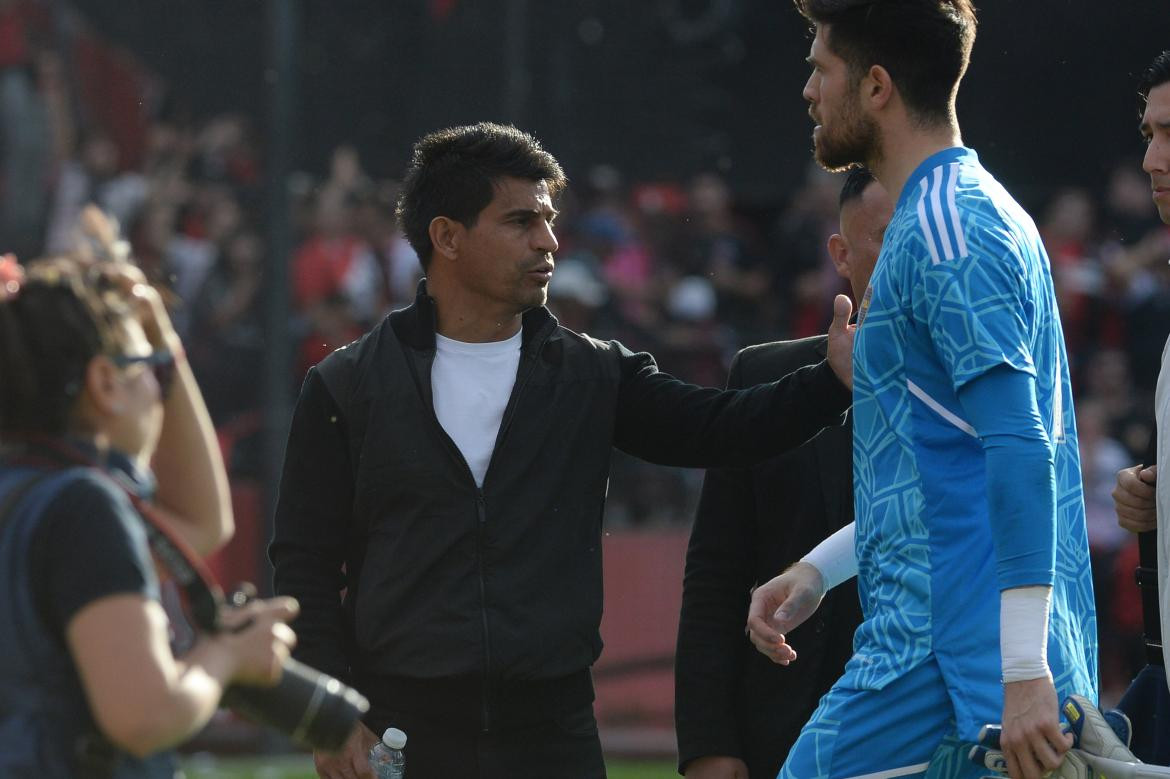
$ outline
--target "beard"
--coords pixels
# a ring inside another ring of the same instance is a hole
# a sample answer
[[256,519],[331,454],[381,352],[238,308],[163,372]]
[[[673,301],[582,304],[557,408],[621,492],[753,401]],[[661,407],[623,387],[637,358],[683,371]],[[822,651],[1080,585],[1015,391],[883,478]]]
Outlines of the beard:
[[814,137],[814,156],[817,163],[830,172],[842,172],[856,165],[870,165],[880,157],[881,136],[880,129],[872,118],[863,115],[859,107],[856,95],[845,103],[836,123],[838,129],[830,135],[826,125],[822,124],[820,133]]

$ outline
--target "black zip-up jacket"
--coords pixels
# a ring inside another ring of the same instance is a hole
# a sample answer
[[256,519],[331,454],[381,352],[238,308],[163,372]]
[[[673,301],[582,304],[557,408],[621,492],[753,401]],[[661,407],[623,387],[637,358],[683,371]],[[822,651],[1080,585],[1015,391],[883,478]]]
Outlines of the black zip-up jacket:
[[308,373],[291,423],[270,551],[276,592],[299,599],[297,658],[343,679],[380,674],[424,678],[476,675],[486,680],[552,679],[588,668],[599,655],[602,606],[601,527],[612,446],[654,463],[691,467],[748,465],[800,444],[825,426],[839,423],[851,396],[823,361],[772,384],[737,392],[695,387],[659,372],[651,356],[567,330],[543,306],[525,312],[518,372],[481,490],[434,413],[429,375],[435,352],[435,309],[422,284],[414,305],[393,313],[356,342],[333,353]]

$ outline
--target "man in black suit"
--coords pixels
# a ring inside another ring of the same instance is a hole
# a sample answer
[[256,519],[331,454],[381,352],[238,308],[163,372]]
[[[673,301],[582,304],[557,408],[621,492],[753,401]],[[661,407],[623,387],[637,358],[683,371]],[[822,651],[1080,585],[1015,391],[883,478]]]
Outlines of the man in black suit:
[[[796,629],[789,643],[803,647],[799,661],[788,667],[778,666],[754,649],[744,634],[751,588],[794,563],[826,537],[853,520],[852,473],[852,423],[825,430],[802,447],[749,469],[710,470],[707,474],[688,549],[677,651],[675,708],[680,772],[689,779],[772,779],[822,696],[839,676],[852,652],[852,635],[861,618],[855,586],[837,587],[827,595],[815,618]],[[829,238],[828,249],[838,273],[848,279],[861,306],[893,208],[888,195],[867,170],[858,167],[849,173],[840,195],[840,233]],[[735,388],[773,380],[826,357],[826,336],[748,346],[732,362],[728,386]]]

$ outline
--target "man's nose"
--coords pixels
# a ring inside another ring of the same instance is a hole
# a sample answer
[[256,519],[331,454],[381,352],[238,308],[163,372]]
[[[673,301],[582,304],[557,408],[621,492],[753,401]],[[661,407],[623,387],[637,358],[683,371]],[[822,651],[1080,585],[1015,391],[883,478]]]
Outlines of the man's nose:
[[552,224],[541,219],[540,225],[535,231],[533,242],[533,248],[540,251],[548,253],[555,253],[559,247],[559,243],[556,237]]
[[1143,160],[1143,169],[1150,174],[1164,174],[1170,172],[1170,140],[1160,137],[1155,137],[1147,147]]

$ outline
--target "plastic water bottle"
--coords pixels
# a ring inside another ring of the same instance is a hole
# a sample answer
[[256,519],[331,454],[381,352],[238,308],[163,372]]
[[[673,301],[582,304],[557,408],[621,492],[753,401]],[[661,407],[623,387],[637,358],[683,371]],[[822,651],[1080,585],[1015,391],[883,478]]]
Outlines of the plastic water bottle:
[[382,741],[374,746],[369,752],[369,762],[377,779],[404,779],[405,773],[405,758],[403,750],[407,740],[406,734],[401,730],[392,727],[386,729],[382,737]]

